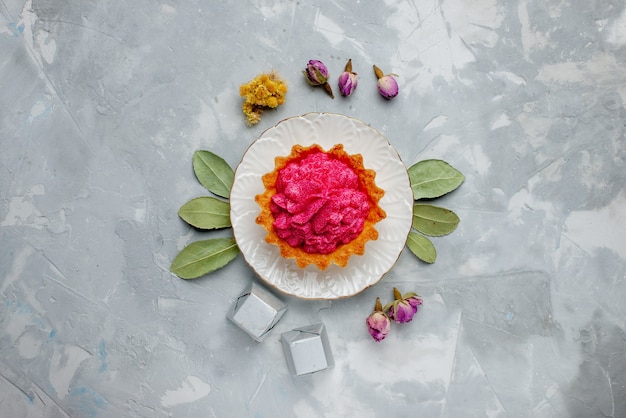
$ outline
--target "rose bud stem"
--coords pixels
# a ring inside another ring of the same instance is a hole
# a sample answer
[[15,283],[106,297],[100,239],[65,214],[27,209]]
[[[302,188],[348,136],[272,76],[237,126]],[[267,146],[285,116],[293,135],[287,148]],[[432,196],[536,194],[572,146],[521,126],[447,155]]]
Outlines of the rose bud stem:
[[380,297],[377,297],[375,304],[374,311],[376,312],[383,311],[382,303],[381,302]]
[[380,68],[375,65],[373,65],[373,67],[375,74],[378,80],[384,76],[384,74]]
[[348,72],[352,72],[352,63],[351,59],[349,59],[345,67],[344,71]]
[[334,95],[332,91],[332,89],[329,83],[327,82],[325,82],[322,86],[328,95],[333,99],[334,99]]

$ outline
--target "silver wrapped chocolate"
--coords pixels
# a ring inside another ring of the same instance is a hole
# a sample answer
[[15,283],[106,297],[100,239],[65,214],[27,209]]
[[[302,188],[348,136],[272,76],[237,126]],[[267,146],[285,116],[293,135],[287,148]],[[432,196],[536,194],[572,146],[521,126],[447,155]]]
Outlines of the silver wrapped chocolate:
[[245,292],[235,300],[227,317],[249,335],[258,342],[262,341],[272,328],[276,325],[287,309],[286,305],[272,293],[257,283],[252,282]]
[[290,373],[297,376],[323,370],[334,366],[334,362],[331,351],[326,330],[324,324],[321,323],[313,325],[297,328],[281,334],[281,341]]

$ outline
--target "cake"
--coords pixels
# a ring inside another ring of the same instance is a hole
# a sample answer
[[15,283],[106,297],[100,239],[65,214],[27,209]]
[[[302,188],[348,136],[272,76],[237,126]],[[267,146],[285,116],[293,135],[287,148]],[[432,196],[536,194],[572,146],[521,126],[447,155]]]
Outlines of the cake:
[[387,215],[378,204],[385,192],[375,184],[375,171],[364,168],[361,154],[348,154],[339,143],[326,152],[318,144],[307,147],[294,145],[288,157],[275,157],[275,169],[261,177],[266,191],[254,198],[262,210],[255,221],[267,230],[266,241],[279,247],[282,257],[294,259],[300,268],[313,264],[323,271],[332,263],[345,267],[351,255],[363,255],[366,241],[378,239],[378,232],[373,226]]

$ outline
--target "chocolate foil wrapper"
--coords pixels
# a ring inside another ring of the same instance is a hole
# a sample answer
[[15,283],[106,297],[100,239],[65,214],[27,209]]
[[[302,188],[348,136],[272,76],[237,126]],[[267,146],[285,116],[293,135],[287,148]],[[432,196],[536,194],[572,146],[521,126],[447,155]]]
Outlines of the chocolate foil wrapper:
[[281,334],[281,341],[289,370],[291,374],[298,376],[323,370],[334,366],[334,362],[325,326],[323,323],[297,328]]
[[235,300],[227,317],[255,340],[261,342],[281,318],[287,309],[286,305],[272,293],[257,283],[252,282],[245,292]]

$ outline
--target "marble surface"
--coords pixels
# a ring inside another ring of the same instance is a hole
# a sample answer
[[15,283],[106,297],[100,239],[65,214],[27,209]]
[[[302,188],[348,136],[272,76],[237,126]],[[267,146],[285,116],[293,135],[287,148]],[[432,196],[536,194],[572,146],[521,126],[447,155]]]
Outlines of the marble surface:
[[[470,417],[626,417],[626,228],[626,7],[623,1],[601,0],[312,1],[256,0],[213,2],[0,0],[0,412],[9,417],[168,417],[374,417],[381,416]],[[281,295],[289,310],[268,337],[259,344],[225,318],[232,302],[256,278],[241,257],[218,272],[194,281],[182,281],[168,271],[175,254],[187,244],[208,235],[191,229],[177,217],[177,209],[189,199],[207,194],[192,173],[191,158],[195,149],[211,149],[234,167],[255,138],[282,119],[313,111],[333,112],[359,118],[386,135],[408,166],[425,158],[442,158],[467,175],[464,185],[437,203],[458,213],[462,222],[452,235],[434,239],[439,258],[433,266],[421,263],[405,249],[395,267],[375,286],[351,298],[333,301],[309,301]],[[301,377],[290,376],[280,344],[280,333],[319,322],[325,323],[336,366],[331,369]],[[389,300],[393,286],[423,295],[424,306],[412,323],[394,327],[386,341],[375,343],[363,325],[377,295]],[[274,68],[290,83],[286,103],[253,127],[245,126],[238,85]],[[353,97],[332,99],[306,84],[300,70],[312,58],[326,62],[335,81],[349,57],[361,78]],[[388,102],[377,95],[372,63],[399,76],[400,95]]]

